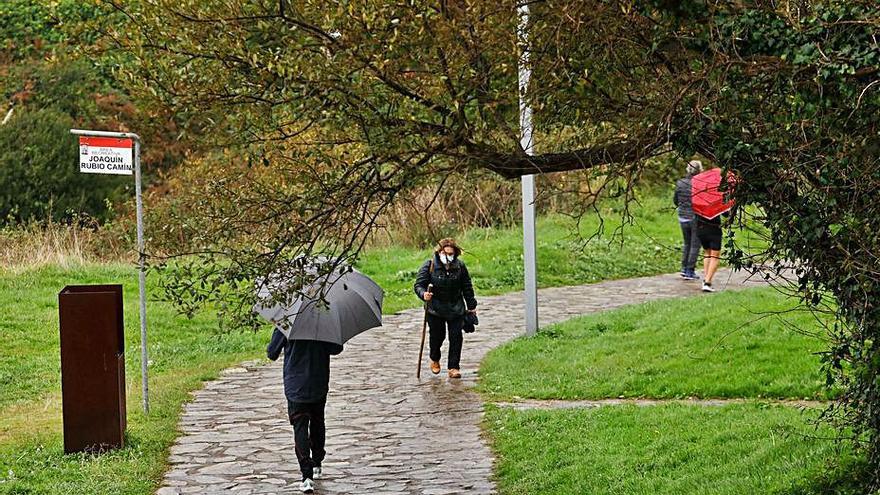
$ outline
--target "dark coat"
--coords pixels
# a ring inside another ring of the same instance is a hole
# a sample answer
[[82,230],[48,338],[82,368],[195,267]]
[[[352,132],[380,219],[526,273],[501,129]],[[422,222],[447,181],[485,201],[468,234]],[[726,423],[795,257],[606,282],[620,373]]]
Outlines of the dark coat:
[[284,355],[284,368],[283,372],[285,395],[289,402],[314,403],[325,402],[329,390],[330,356],[340,354],[344,348],[340,345],[333,343],[309,340],[288,340],[281,331],[276,328],[267,349],[267,357],[273,361],[277,360],[283,349]]
[[434,270],[429,275],[431,260],[426,261],[419,270],[414,286],[415,293],[424,301],[424,295],[429,284],[433,284],[433,296],[427,308],[430,314],[449,320],[457,319],[464,316],[467,310],[474,310],[477,306],[472,281],[465,264],[458,259],[453,260],[448,267],[443,265],[439,259],[439,255],[434,253]]
[[673,202],[677,208],[679,219],[690,221],[694,220],[695,215],[692,208],[692,176],[688,176],[677,180],[674,193]]

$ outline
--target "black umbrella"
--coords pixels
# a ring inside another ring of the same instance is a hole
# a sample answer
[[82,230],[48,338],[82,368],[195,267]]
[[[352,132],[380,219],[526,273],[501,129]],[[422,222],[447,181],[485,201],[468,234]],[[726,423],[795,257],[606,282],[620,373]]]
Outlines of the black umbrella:
[[324,341],[341,345],[363,331],[382,325],[382,312],[383,290],[369,277],[348,267],[343,267],[330,274],[319,277],[302,291],[304,295],[298,297],[289,304],[285,304],[283,295],[289,293],[288,282],[276,274],[259,284],[257,295],[258,301],[253,310],[276,325],[289,340],[298,339]]

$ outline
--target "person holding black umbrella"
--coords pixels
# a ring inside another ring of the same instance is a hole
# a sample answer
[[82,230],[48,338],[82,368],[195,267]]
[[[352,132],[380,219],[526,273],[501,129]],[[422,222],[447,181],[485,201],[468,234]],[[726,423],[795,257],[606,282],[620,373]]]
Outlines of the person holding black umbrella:
[[341,344],[311,340],[289,340],[277,327],[267,348],[267,357],[272,360],[277,360],[283,350],[284,356],[284,387],[287,404],[288,418],[294,430],[295,451],[302,476],[302,480],[300,488],[303,493],[312,493],[314,489],[314,479],[320,478],[322,471],[321,464],[326,454],[325,447],[326,428],[324,418],[324,413],[329,387],[330,365],[330,356],[340,354],[344,348]]
[[[448,331],[449,341],[447,368],[449,378],[461,378],[460,359],[463,342],[462,330],[465,324],[465,316],[469,313],[475,315],[477,304],[471,279],[466,266],[459,258],[462,251],[453,239],[447,238],[439,241],[432,258],[428,260],[421,266],[414,284],[414,291],[426,304],[426,316],[429,329],[430,364],[431,372],[437,375],[440,371],[441,348]],[[430,284],[433,290],[427,290]]]
[[[332,263],[332,260],[319,259],[295,264],[293,268],[276,273],[258,282],[257,301],[253,310],[273,323],[275,328],[267,350],[267,357],[274,361],[284,352],[283,376],[288,418],[294,430],[295,451],[302,476],[300,490],[304,493],[313,493],[315,488],[314,480],[322,476],[321,464],[326,455],[325,444],[326,431],[324,413],[329,388],[330,356],[341,353],[345,342],[364,331],[382,325],[383,291],[372,279],[347,266],[336,266],[329,275],[318,276],[320,264]],[[314,281],[299,291],[295,282],[302,279],[303,274],[314,275]]]

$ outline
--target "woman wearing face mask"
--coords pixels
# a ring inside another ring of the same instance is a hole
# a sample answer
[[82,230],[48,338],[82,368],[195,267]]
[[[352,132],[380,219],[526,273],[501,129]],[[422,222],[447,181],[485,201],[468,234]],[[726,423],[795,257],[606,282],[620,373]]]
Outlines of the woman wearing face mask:
[[432,258],[425,262],[419,271],[414,287],[415,293],[427,304],[427,321],[429,328],[430,366],[432,373],[438,374],[440,370],[441,347],[448,330],[449,344],[447,369],[449,378],[461,378],[459,363],[463,341],[462,330],[464,323],[464,318],[467,312],[476,313],[477,304],[470,276],[465,265],[459,258],[461,251],[453,238],[440,240]]

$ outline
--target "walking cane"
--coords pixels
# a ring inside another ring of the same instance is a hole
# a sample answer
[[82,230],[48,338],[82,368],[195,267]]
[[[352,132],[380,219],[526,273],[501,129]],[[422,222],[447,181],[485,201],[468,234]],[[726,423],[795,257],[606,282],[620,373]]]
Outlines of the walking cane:
[[[421,337],[420,351],[419,354],[417,372],[417,379],[420,379],[421,366],[423,357],[423,352],[425,340],[427,324],[428,306],[429,301],[425,301],[425,312],[423,321],[423,325]],[[432,288],[432,284],[429,284],[427,288],[426,293],[431,293]]]

